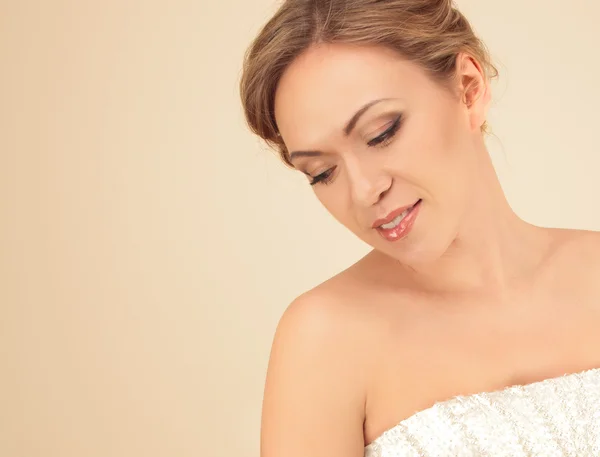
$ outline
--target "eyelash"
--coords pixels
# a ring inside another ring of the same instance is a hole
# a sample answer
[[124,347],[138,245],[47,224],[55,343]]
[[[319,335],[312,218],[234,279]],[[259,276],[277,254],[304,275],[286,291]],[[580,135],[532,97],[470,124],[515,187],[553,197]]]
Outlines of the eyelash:
[[381,134],[377,137],[369,141],[367,144],[370,147],[378,146],[383,147],[387,146],[391,140],[397,132],[401,124],[402,117],[403,116],[399,115],[388,129]]
[[332,167],[334,168],[329,169],[322,173],[312,178],[311,182],[310,180],[310,185],[313,186],[319,183],[325,184],[325,185],[330,183],[332,178],[332,174],[336,167]]
[[[402,115],[399,115],[388,129],[378,136],[367,143],[368,147],[385,147],[389,144],[401,126]],[[328,184],[331,182],[333,172],[336,168],[334,167],[316,176],[311,180],[310,185],[313,186],[319,183]]]

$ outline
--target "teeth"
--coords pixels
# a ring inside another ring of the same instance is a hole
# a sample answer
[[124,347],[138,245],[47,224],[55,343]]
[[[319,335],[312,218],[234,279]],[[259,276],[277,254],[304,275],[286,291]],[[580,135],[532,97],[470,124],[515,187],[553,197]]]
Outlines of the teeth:
[[404,219],[410,210],[410,208],[409,208],[402,213],[389,223],[385,224],[382,224],[380,227],[384,229],[392,229],[398,226],[403,219]]

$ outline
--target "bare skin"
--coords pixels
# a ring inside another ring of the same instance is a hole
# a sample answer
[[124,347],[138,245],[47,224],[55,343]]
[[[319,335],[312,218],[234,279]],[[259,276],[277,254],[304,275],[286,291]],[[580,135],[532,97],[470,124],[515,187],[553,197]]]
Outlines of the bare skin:
[[[326,172],[330,181],[313,185],[318,198],[336,219],[373,248],[372,252],[340,274],[297,298],[284,313],[274,339],[265,390],[261,442],[261,457],[295,456],[362,457],[365,445],[407,417],[453,396],[493,391],[515,384],[522,385],[600,366],[600,233],[536,227],[518,218],[505,199],[480,132],[490,101],[489,86],[477,62],[463,54],[457,60],[456,91],[466,97],[451,97],[412,64],[400,60],[389,50],[323,44],[309,50],[286,71],[276,94],[276,119],[288,151],[313,151],[293,157],[294,166],[312,180]],[[380,235],[372,223],[391,211],[421,199],[421,207],[412,229],[401,239],[391,242]],[[406,123],[381,150],[372,150],[364,145],[388,130],[398,112],[402,112]],[[366,102],[389,97],[364,113],[349,136],[343,133],[345,122]]]

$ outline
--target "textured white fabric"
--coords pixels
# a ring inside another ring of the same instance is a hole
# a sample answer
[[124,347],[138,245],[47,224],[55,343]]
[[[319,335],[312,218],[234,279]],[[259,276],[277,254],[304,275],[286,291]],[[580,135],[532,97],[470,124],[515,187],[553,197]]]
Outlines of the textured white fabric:
[[478,457],[482,456],[507,457],[566,457],[600,457],[600,367],[520,386],[512,386],[501,390],[456,397],[440,402],[425,410],[416,413],[385,432],[365,448],[365,457]]

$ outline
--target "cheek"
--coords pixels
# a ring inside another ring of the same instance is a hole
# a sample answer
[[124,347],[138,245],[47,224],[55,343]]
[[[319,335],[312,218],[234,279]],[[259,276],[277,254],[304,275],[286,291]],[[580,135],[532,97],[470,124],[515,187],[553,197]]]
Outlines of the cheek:
[[431,166],[440,169],[451,171],[455,174],[459,173],[467,153],[467,132],[463,123],[459,112],[453,103],[440,104],[439,110],[431,111],[425,124],[419,133],[421,138],[422,148]]
[[391,150],[387,164],[392,172],[403,183],[422,188],[429,192],[433,191],[432,186],[436,186],[440,180],[444,181],[448,175],[449,168],[453,166],[452,156],[454,155],[451,135],[444,129],[429,122],[417,123],[415,118],[415,122],[405,125],[406,129],[400,134],[399,140],[390,146]]
[[465,162],[469,151],[465,146],[465,141],[461,139],[461,133],[455,123],[449,122],[447,117],[442,117],[436,122],[427,122],[417,127],[406,130],[406,136],[394,146],[393,157],[393,166],[394,174],[399,178],[401,182],[415,188],[422,198],[427,199],[435,205],[454,206],[464,195],[464,187],[468,181],[468,167]]
[[443,94],[441,94],[438,100],[428,100],[426,105],[423,105],[415,124],[417,124],[415,130],[422,147],[425,152],[430,152],[429,156],[436,161],[440,161],[445,164],[449,161],[455,159],[456,154],[460,152],[463,143],[467,128],[464,122],[464,116],[458,103]]
[[[347,216],[344,215],[341,192],[337,189],[325,188],[326,189],[315,188],[314,191],[317,198],[326,210],[337,220],[342,223]],[[328,187],[321,184],[316,184],[317,187]]]
[[315,189],[315,195],[324,208],[333,216],[335,220],[353,232],[357,232],[359,228],[353,206],[345,187],[343,183],[333,183],[331,187],[323,186],[323,189]]

